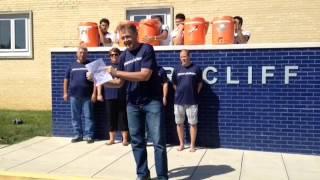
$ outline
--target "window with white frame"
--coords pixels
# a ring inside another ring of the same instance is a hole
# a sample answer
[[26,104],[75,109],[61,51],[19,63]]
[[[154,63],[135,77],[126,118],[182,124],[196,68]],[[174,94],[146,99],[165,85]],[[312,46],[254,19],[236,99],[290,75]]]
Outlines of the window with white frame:
[[169,29],[171,32],[173,25],[172,19],[173,15],[173,8],[171,7],[149,7],[151,8],[146,7],[142,9],[140,8],[131,8],[126,10],[126,16],[127,20],[138,22],[143,19],[150,19],[154,16],[161,16],[163,20],[163,23],[169,26]]
[[32,16],[31,12],[14,12],[4,13],[0,12],[0,58],[32,58]]

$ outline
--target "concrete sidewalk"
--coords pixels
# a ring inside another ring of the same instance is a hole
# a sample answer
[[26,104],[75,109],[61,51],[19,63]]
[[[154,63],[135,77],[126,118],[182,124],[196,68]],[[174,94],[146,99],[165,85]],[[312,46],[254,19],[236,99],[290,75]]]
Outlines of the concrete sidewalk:
[[[105,179],[116,180],[135,179],[135,165],[130,146],[122,146],[121,143],[109,146],[105,145],[105,141],[97,141],[91,145],[85,142],[75,143],[70,143],[70,138],[52,137],[36,137],[27,141],[6,147],[0,149],[0,179],[17,179],[21,180],[32,179]],[[170,179],[192,179],[237,180],[320,180],[320,156],[298,155],[294,154],[274,153],[251,151],[224,149],[220,148],[218,149],[200,148],[196,152],[192,153],[187,149],[181,152],[177,152],[176,147],[167,147],[168,155],[169,175]],[[153,147],[149,145],[148,152],[149,167],[153,178],[157,177],[154,166]]]
[[4,144],[0,144],[0,149],[5,147],[9,145]]

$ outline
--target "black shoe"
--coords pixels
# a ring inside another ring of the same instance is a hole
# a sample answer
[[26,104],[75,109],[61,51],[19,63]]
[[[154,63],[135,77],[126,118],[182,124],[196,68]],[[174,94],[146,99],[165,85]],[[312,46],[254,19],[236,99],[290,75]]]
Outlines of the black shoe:
[[146,176],[148,177],[137,177],[136,180],[151,180],[150,175]]
[[86,140],[88,144],[94,143],[94,139],[92,138],[87,138]]
[[74,143],[82,141],[82,138],[80,137],[76,137],[71,139],[71,143]]

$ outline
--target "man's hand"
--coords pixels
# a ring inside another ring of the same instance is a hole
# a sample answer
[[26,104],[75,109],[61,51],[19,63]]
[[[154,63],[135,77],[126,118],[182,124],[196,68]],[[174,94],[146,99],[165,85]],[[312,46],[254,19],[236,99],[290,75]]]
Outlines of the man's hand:
[[69,97],[67,93],[66,92],[63,96],[64,101],[67,102],[69,99]]
[[93,81],[93,73],[89,72],[87,72],[86,75],[87,80],[92,81]]
[[166,97],[163,97],[163,105],[166,106],[167,105],[167,101]]
[[117,69],[111,66],[107,66],[106,68],[106,72],[108,72],[111,76],[115,77],[117,73]]

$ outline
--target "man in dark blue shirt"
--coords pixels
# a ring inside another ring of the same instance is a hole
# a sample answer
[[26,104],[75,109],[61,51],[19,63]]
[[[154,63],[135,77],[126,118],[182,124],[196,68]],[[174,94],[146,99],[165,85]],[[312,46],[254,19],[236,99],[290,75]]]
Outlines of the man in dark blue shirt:
[[110,66],[107,70],[112,76],[120,78],[107,83],[109,87],[118,87],[122,85],[126,79],[127,83],[127,110],[129,130],[131,137],[131,142],[134,156],[136,163],[137,173],[138,179],[150,179],[150,174],[147,162],[147,154],[145,138],[145,126],[147,124],[148,132],[154,144],[155,162],[156,171],[158,179],[168,179],[167,155],[166,148],[165,126],[163,117],[162,119],[161,86],[160,77],[158,76],[157,63],[155,57],[155,53],[152,46],[147,44],[138,43],[138,35],[136,27],[132,24],[126,24],[121,26],[120,25],[121,38],[127,48],[121,55],[118,69],[114,68]]
[[175,98],[174,109],[175,119],[177,126],[177,131],[179,139],[180,145],[177,151],[182,151],[184,148],[184,126],[185,114],[187,114],[188,122],[190,125],[190,133],[191,139],[190,148],[190,152],[195,152],[195,144],[197,132],[198,114],[198,96],[202,87],[202,73],[200,68],[190,61],[190,54],[188,50],[181,50],[180,57],[181,65],[174,70],[172,78],[173,83],[175,91]]
[[[88,143],[93,143],[94,141],[93,137],[94,133],[94,127],[93,114],[92,110],[93,106],[92,102],[96,101],[96,96],[95,89],[93,83],[86,78],[86,73],[88,72],[85,66],[88,63],[87,58],[87,48],[79,47],[77,53],[77,61],[73,62],[69,67],[66,72],[64,80],[64,93],[63,97],[65,102],[70,98],[71,109],[72,121],[73,130],[75,135],[71,142],[77,142],[82,141],[83,137]],[[85,124],[84,133],[81,124],[81,117],[82,113],[84,114]]]

